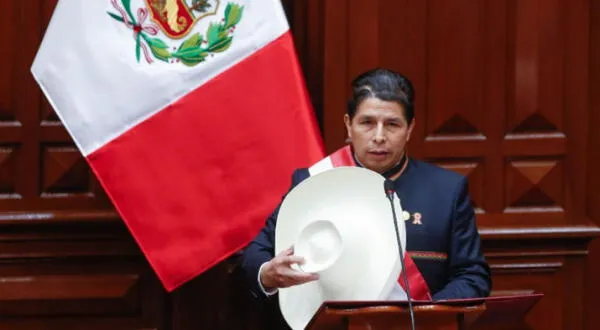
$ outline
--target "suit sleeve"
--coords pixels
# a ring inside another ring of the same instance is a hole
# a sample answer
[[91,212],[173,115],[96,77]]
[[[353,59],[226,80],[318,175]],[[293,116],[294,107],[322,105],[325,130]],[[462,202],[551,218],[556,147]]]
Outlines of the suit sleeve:
[[[262,264],[272,259],[274,256],[275,230],[277,218],[281,202],[267,219],[265,225],[262,229],[249,245],[245,249],[242,255],[241,267],[247,282],[253,295],[259,298],[267,298],[258,281],[258,276],[259,270]],[[299,169],[292,174],[292,184],[290,190],[298,184],[303,178]]]
[[448,253],[450,278],[448,284],[433,296],[434,300],[449,299],[460,299],[469,298],[486,297],[490,294],[491,288],[491,276],[489,267],[482,252],[480,239],[476,224],[475,216],[470,197],[468,194],[468,184],[466,178],[462,178],[455,195],[450,237],[450,244]]

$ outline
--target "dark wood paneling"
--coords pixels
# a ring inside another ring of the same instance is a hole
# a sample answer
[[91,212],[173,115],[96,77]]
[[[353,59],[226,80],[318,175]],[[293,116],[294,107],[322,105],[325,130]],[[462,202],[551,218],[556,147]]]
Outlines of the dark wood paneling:
[[[591,21],[591,27],[589,35],[590,45],[590,73],[590,107],[588,124],[581,122],[581,126],[587,126],[589,134],[589,140],[587,152],[588,156],[587,168],[588,172],[586,202],[587,212],[596,225],[600,226],[600,170],[600,131],[598,127],[600,123],[600,2],[592,0],[590,13]],[[600,315],[598,315],[600,290],[600,249],[600,240],[596,240],[590,244],[589,262],[587,264],[585,312],[586,311],[585,326],[586,330],[600,329]],[[572,120],[578,120],[574,116]]]
[[16,214],[3,220],[0,238],[0,316],[0,329],[75,329],[108,327],[118,329],[163,328],[167,321],[167,296],[126,230],[119,221],[99,221],[88,223],[82,221],[86,218],[65,217],[64,222],[51,224],[47,219],[53,219],[51,215],[30,220],[31,224],[21,215]]
[[173,329],[244,329],[252,330],[267,329],[270,315],[266,313],[256,300],[250,295],[236,262],[236,258],[234,257],[228,261],[218,265],[201,276],[188,283],[172,294],[172,301],[176,306],[173,311],[171,324]]
[[[547,291],[548,295],[528,320],[532,328],[579,328],[584,325],[583,301],[586,265],[593,263],[587,256],[587,243],[598,234],[597,215],[591,209],[599,204],[589,184],[597,183],[591,169],[598,163],[590,161],[592,145],[599,145],[592,130],[600,121],[590,106],[590,59],[594,57],[594,27],[598,8],[588,0],[465,1],[428,1],[378,0],[367,4],[343,0],[327,2],[325,9],[325,35],[324,136],[328,152],[344,145],[345,133],[342,118],[351,80],[357,73],[380,65],[407,74],[416,88],[416,126],[408,153],[468,176],[486,251],[514,258],[527,254],[528,258],[511,262],[490,254],[499,289],[505,291],[536,290]],[[535,271],[527,265],[555,265],[553,273]],[[564,252],[559,247],[566,242],[577,242],[577,252]],[[515,240],[545,247],[540,250],[526,251],[523,243],[515,244]],[[597,274],[597,266],[591,264],[591,274]],[[533,284],[529,287],[523,286],[524,280]],[[538,260],[530,259],[536,256],[548,256]]]
[[[583,281],[588,254],[587,243],[600,232],[596,227],[574,227],[567,230],[494,230],[482,230],[485,252],[492,268],[494,295],[533,292],[542,292],[546,295],[530,312],[526,320],[526,325],[533,329],[581,329],[584,322],[584,294],[586,289]],[[528,329],[524,324],[522,329]]]
[[[495,295],[539,291],[546,297],[531,311],[524,329],[600,329],[596,298],[600,293],[600,240],[587,245],[600,231],[600,175],[594,170],[600,166],[600,50],[600,4],[589,0],[422,1],[394,0],[353,1],[343,0],[283,0],[307,83],[328,151],[341,147],[346,137],[343,120],[351,79],[361,71],[380,65],[404,73],[413,80],[416,90],[417,128],[408,148],[411,154],[468,176],[478,216],[484,247],[493,269]],[[249,296],[234,256],[170,294],[166,294],[58,119],[32,79],[29,68],[57,0],[24,1],[10,0],[3,5],[7,14],[0,22],[0,44],[10,51],[0,52],[0,181],[0,329],[265,329],[270,316]]]
[[[524,225],[561,225],[590,223],[585,213],[585,204],[577,197],[585,194],[585,171],[572,175],[586,159],[587,131],[568,118],[587,118],[587,88],[588,47],[586,36],[589,23],[586,2],[553,1],[542,6],[538,0],[512,2],[432,1],[381,1],[366,5],[352,2],[331,4],[325,14],[333,23],[327,26],[330,36],[325,45],[326,79],[331,76],[326,86],[325,139],[329,152],[344,144],[345,133],[341,121],[351,78],[360,72],[376,66],[388,67],[404,73],[413,80],[416,90],[416,109],[417,127],[409,148],[411,155],[448,166],[470,176],[471,190],[481,214],[480,223],[485,226],[513,225],[524,219]],[[583,37],[567,39],[565,35],[582,30]],[[352,24],[358,20],[365,24]]]
[[495,290],[502,294],[517,292],[544,292],[546,296],[529,313],[525,320],[525,324],[518,328],[527,329],[526,325],[536,324],[535,329],[564,329],[563,324],[565,317],[565,312],[561,305],[553,303],[553,300],[558,299],[563,296],[565,292],[565,288],[563,284],[565,280],[565,264],[561,258],[553,258],[549,260],[541,259],[542,260],[515,261],[501,261],[491,260],[491,264],[493,272]]
[[323,131],[323,118],[324,114],[323,99],[323,84],[324,58],[323,54],[324,50],[325,27],[326,23],[323,18],[325,1],[287,0],[281,0],[287,15],[299,58],[307,84],[307,86],[310,96],[321,131]]
[[326,24],[323,43],[324,47],[323,60],[325,70],[323,72],[323,106],[325,110],[323,116],[323,121],[324,131],[323,136],[326,150],[330,152],[338,148],[345,140],[347,136],[342,121],[341,121],[346,110],[346,101],[349,94],[349,86],[350,78],[348,75],[348,50],[347,45],[351,36],[347,31],[350,20],[348,13],[349,9],[349,1],[343,0],[332,0],[330,1],[324,1],[324,20]]
[[112,208],[102,189],[91,172],[64,128],[45,99],[30,73],[30,68],[47,24],[56,4],[57,0],[28,2],[7,1],[9,14],[3,22],[4,29],[0,41],[11,52],[2,52],[5,59],[1,62],[2,72],[7,72],[1,77],[0,108],[0,209],[14,211],[74,210],[106,210]]

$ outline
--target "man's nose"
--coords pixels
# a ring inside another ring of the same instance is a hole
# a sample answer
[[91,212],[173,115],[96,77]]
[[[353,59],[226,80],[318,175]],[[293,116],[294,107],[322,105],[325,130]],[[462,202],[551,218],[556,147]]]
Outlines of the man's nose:
[[373,139],[375,143],[379,144],[384,142],[385,141],[385,137],[382,123],[378,123]]

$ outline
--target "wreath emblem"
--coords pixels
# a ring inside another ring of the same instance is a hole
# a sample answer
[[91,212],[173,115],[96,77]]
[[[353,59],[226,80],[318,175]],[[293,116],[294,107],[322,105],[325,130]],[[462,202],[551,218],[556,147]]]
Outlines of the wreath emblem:
[[[203,37],[198,31],[192,34],[180,43],[171,45],[157,36],[159,30],[172,41],[183,38],[192,31],[194,24],[204,17],[216,14],[220,1],[192,0],[191,7],[183,0],[145,0],[146,7],[138,8],[135,17],[131,9],[131,0],[109,0],[112,6],[117,12],[106,12],[109,16],[132,30],[135,43],[136,60],[140,63],[142,52],[147,63],[152,64],[155,59],[168,63],[182,63],[187,66],[195,66],[204,61],[209,56],[226,51],[231,46],[236,26],[241,20],[244,7],[233,3],[227,3],[224,13],[224,17],[217,23],[211,21]],[[154,24],[146,21],[150,15]]]

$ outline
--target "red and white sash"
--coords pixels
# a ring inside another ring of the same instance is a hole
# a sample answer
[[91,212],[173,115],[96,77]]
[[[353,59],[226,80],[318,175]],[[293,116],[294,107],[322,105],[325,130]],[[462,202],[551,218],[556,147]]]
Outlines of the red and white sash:
[[[406,272],[410,289],[411,296],[413,300],[431,300],[432,298],[428,286],[413,260],[409,251],[405,255],[405,267],[401,272]],[[350,146],[345,146],[324,158],[309,168],[309,172],[311,176],[333,168],[344,166],[357,166],[354,160]],[[402,290],[406,290],[403,279],[403,274],[401,273],[398,279],[398,283]]]

